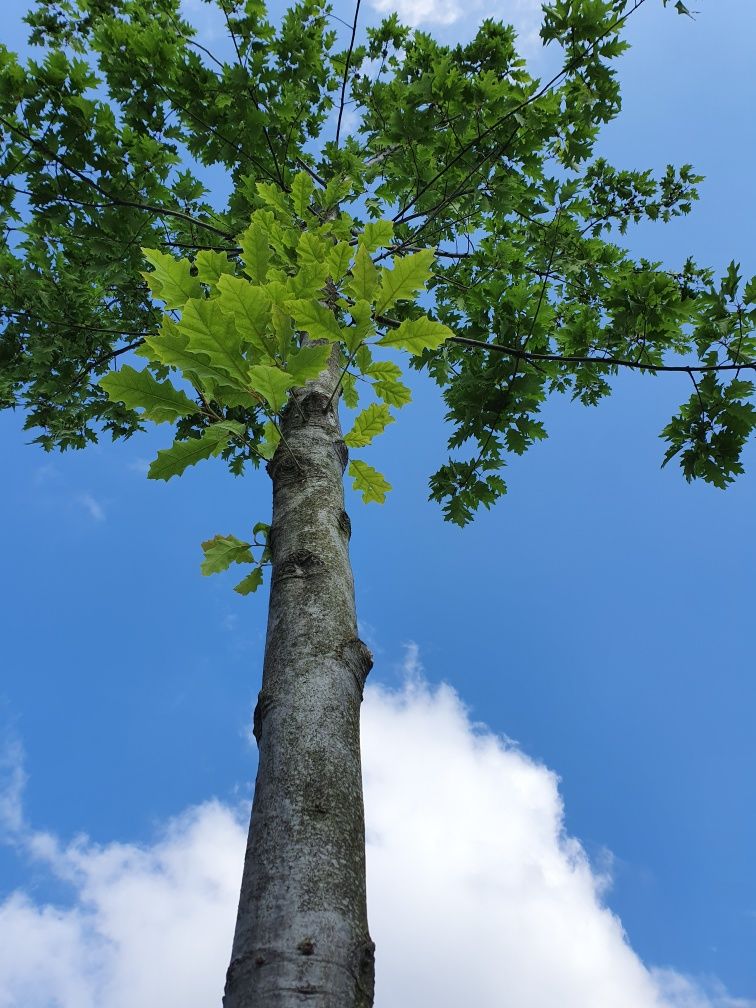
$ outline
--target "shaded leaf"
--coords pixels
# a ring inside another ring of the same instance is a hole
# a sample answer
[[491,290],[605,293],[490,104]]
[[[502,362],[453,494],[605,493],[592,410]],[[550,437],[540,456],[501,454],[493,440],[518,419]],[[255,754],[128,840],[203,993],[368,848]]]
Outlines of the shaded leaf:
[[143,418],[157,422],[175,422],[179,417],[188,416],[198,411],[199,407],[182,391],[175,388],[169,380],[159,381],[147,370],[138,371],[128,365],[123,365],[119,371],[109,373],[100,380],[100,384],[112,400],[122,402],[131,409],[143,409]]
[[244,542],[233,536],[217,535],[211,539],[206,541],[201,544],[205,557],[201,564],[201,571],[203,575],[208,575],[226,570],[233,563],[254,562],[254,558],[251,552],[251,544]]

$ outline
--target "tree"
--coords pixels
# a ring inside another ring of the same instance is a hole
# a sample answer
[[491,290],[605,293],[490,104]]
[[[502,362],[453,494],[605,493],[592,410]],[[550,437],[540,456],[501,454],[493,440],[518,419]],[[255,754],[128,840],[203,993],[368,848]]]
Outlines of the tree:
[[[500,476],[507,452],[521,452],[546,434],[537,414],[548,393],[561,390],[590,405],[611,390],[607,379],[621,368],[688,372],[693,394],[663,433],[686,474],[725,486],[740,470],[739,452],[755,424],[748,373],[754,368],[755,281],[742,292],[735,264],[720,283],[690,260],[672,275],[650,260],[633,261],[614,241],[631,220],[668,218],[689,211],[699,179],[688,165],[661,177],[615,169],[592,154],[599,127],[619,112],[619,90],[612,61],[623,52],[622,25],[645,1],[578,0],[547,5],[542,36],[564,49],[564,65],[550,82],[534,81],[517,55],[512,29],[486,21],[470,44],[449,49],[388,19],[357,46],[358,2],[346,49],[338,52],[332,14],[321,2],[300,2],[273,28],[260,3],[221,4],[237,59],[225,64],[199,44],[173,0],[41,2],[27,20],[46,58],[26,65],[2,49],[3,332],[0,355],[3,405],[23,404],[44,448],[82,447],[104,433],[128,438],[148,422],[176,424],[176,440],[151,466],[151,477],[166,480],[206,457],[222,455],[234,474],[265,464],[273,483],[273,521],[256,523],[249,538],[221,534],[203,544],[205,574],[239,563],[251,565],[236,591],[254,592],[272,568],[269,626],[262,688],[255,714],[260,766],[225,1005],[370,1005],[374,964],[365,910],[363,825],[359,757],[359,704],[371,657],[357,636],[342,483],[348,450],[365,448],[409,398],[399,362],[407,355],[442,387],[452,425],[449,461],[430,482],[449,519],[463,524],[507,489]],[[225,167],[233,190],[222,213],[212,207],[198,165]],[[366,502],[383,500],[388,482],[360,457],[348,467]],[[357,408],[363,388],[367,402],[343,437],[337,403]],[[363,111],[357,132],[346,130],[347,101]]]

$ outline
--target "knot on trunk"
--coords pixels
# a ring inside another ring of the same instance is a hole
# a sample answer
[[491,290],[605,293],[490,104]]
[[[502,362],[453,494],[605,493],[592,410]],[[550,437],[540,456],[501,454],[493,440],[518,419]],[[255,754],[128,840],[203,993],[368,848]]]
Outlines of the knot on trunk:
[[349,455],[348,449],[346,444],[341,438],[332,443],[333,450],[340,465],[342,472],[345,470],[348,463]]
[[275,582],[291,578],[300,578],[305,579],[317,574],[325,569],[325,564],[319,557],[307,550],[298,550],[276,565],[273,575]]
[[366,942],[357,948],[356,952],[357,964],[356,976],[357,984],[357,998],[355,1002],[356,1008],[371,1008],[374,998],[375,976],[375,944],[368,938]]
[[365,682],[369,673],[373,666],[373,655],[364,642],[357,638],[353,638],[345,643],[342,648],[342,657],[354,676],[362,696]]
[[344,509],[339,514],[337,521],[338,526],[348,540],[351,538],[351,521],[348,514]]
[[253,734],[259,747],[262,735],[263,720],[270,709],[272,705],[272,699],[269,694],[262,690],[258,693],[258,697],[253,714]]
[[266,471],[272,480],[279,485],[289,486],[302,481],[306,475],[306,465],[293,454],[290,448],[285,445],[282,440],[277,447],[273,456],[266,464]]
[[292,397],[282,411],[282,420],[287,430],[306,425],[314,425],[326,427],[332,426],[335,421],[337,402],[337,396],[332,396],[321,389],[308,388],[301,395]]

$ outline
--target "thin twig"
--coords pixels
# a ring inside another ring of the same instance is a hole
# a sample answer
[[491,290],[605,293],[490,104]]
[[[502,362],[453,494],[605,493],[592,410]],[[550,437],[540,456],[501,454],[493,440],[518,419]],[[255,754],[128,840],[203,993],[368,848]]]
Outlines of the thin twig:
[[351,37],[346,59],[342,83],[338,119],[335,139],[335,143],[337,150],[339,145],[340,133],[345,102],[345,95],[348,76],[355,40],[361,0],[357,0],[356,5]]

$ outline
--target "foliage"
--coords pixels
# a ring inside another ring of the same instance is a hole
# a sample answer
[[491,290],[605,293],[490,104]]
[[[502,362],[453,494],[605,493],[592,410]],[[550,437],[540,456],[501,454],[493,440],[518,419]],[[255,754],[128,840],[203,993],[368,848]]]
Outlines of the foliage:
[[[81,447],[104,432],[127,438],[149,422],[176,424],[176,439],[152,464],[149,476],[166,480],[206,457],[222,456],[235,474],[281,451],[279,416],[292,394],[339,355],[344,403],[361,410],[345,440],[357,450],[366,447],[410,398],[400,361],[428,373],[443,391],[450,429],[448,461],[430,478],[431,495],[459,525],[507,491],[501,475],[508,453],[520,454],[547,435],[539,411],[555,391],[592,406],[611,391],[610,378],[621,369],[688,374],[693,395],[661,433],[686,475],[724,486],[741,470],[741,450],[756,425],[749,374],[755,361],[756,280],[743,286],[735,263],[721,282],[690,259],[672,272],[659,262],[631,257],[618,242],[631,222],[665,220],[690,211],[700,178],[688,164],[660,175],[615,168],[594,153],[600,127],[620,112],[616,60],[624,52],[623,25],[645,0],[557,0],[544,6],[543,41],[562,50],[562,69],[545,83],[530,75],[510,27],[486,19],[470,42],[448,47],[390,17],[364,33],[364,43],[339,52],[334,18],[325,0],[300,0],[273,26],[261,0],[217,0],[235,55],[220,59],[199,41],[176,0],[41,0],[27,19],[43,58],[24,62],[0,46],[0,197],[2,297],[0,347],[0,403],[24,406],[44,448]],[[226,536],[206,542],[205,572],[252,559],[252,572],[237,589],[255,591],[268,547],[254,536],[251,544]],[[382,501],[390,485],[366,461],[356,458],[348,470],[365,500]],[[216,207],[201,178],[212,165],[222,167],[232,184],[226,206]],[[346,129],[346,101],[357,124]]]

